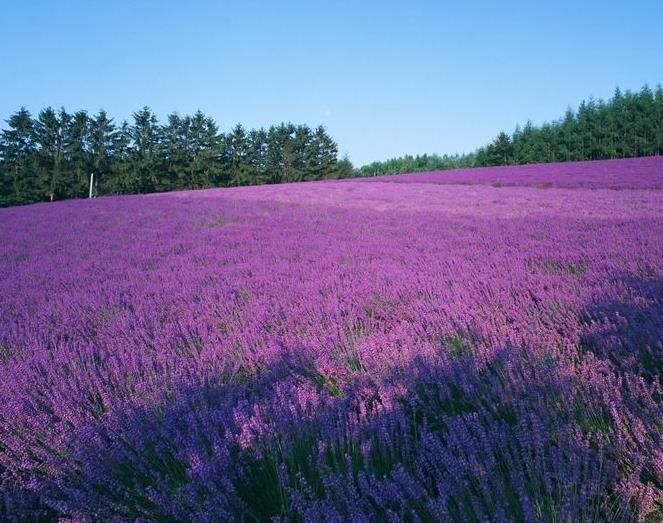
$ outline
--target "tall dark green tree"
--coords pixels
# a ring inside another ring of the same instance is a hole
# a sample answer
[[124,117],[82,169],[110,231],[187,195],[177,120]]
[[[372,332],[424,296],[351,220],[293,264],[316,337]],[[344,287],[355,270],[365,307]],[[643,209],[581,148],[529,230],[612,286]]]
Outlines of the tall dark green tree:
[[110,172],[102,185],[101,194],[131,194],[139,191],[139,181],[136,176],[133,164],[133,156],[131,132],[131,128],[127,121],[123,121],[115,130],[110,137],[109,148],[111,154],[110,159]]
[[246,132],[241,124],[237,124],[230,133],[226,136],[225,145],[225,149],[226,167],[229,179],[229,185],[245,185],[250,184],[252,176],[254,175],[249,155],[250,153],[249,141]]
[[52,201],[66,196],[74,182],[72,171],[66,163],[66,147],[69,139],[68,134],[71,122],[71,116],[63,108],[58,112],[49,107],[39,113],[35,126],[35,139],[37,146],[36,164],[37,188],[39,196]]
[[7,120],[8,128],[3,130],[0,136],[0,152],[4,166],[3,171],[5,179],[4,185],[7,192],[3,194],[3,203],[24,203],[38,200],[39,196],[36,187],[36,147],[34,123],[28,110],[23,107]]
[[115,192],[114,181],[112,178],[113,172],[113,165],[115,149],[115,142],[117,135],[117,130],[112,118],[109,118],[107,114],[104,110],[100,110],[97,115],[92,118],[89,123],[89,139],[88,146],[89,170],[94,177],[95,194],[101,189],[102,193],[110,192],[111,193]]
[[656,113],[655,108],[655,97],[653,92],[646,84],[636,96],[634,111],[635,115],[634,120],[634,128],[636,155],[641,155],[648,156],[656,153],[656,129],[658,125],[654,117]]
[[269,182],[268,165],[269,146],[268,139],[268,133],[263,128],[251,130],[248,135],[249,149],[249,159],[251,166],[252,177],[249,182],[252,184],[260,184]]
[[160,146],[162,135],[162,129],[158,122],[156,115],[146,106],[133,114],[133,123],[129,128],[129,135],[131,139],[131,167],[132,175],[128,181],[130,182],[129,192],[136,192],[143,193],[162,189],[160,182],[160,173],[165,163],[162,156],[162,150]]
[[186,186],[189,182],[190,165],[193,160],[193,153],[190,132],[190,117],[181,118],[177,113],[173,113],[167,116],[167,123],[164,127],[162,133],[162,142],[163,156],[165,163],[163,177],[161,186],[165,188],[176,188]]
[[654,154],[663,154],[663,88],[659,84],[655,91],[655,105],[653,117],[654,121],[653,130],[654,142],[655,140]]
[[268,179],[269,183],[281,183],[293,181],[295,174],[294,170],[296,150],[294,138],[295,132],[295,127],[290,123],[283,123],[277,126],[271,126],[268,131],[267,140],[268,145],[267,164]]
[[486,146],[484,152],[482,159],[484,165],[506,165],[513,162],[514,148],[510,138],[508,134],[504,132],[500,132],[493,142]]
[[66,167],[70,174],[69,180],[71,184],[66,193],[66,197],[80,197],[85,196],[88,185],[90,160],[89,145],[90,119],[85,111],[78,111],[70,118],[65,145]]
[[213,119],[205,116],[201,111],[197,111],[190,119],[189,128],[190,140],[192,155],[189,171],[190,188],[206,188],[218,185],[224,185],[228,183],[228,175],[224,175],[220,164],[222,155],[222,140],[218,133],[218,128]]
[[[559,125],[558,136],[558,155],[559,161],[570,161],[574,159],[576,128],[575,114],[569,107]],[[514,146],[518,146],[518,142],[514,136]],[[520,162],[523,163],[533,163],[530,161],[526,162]]]
[[337,168],[338,147],[336,143],[327,132],[323,126],[318,126],[315,130],[312,138],[314,150],[313,161],[312,179],[334,178],[338,176]]
[[341,179],[354,177],[354,169],[352,163],[346,154],[342,159],[337,162],[336,167],[336,173],[335,177]]

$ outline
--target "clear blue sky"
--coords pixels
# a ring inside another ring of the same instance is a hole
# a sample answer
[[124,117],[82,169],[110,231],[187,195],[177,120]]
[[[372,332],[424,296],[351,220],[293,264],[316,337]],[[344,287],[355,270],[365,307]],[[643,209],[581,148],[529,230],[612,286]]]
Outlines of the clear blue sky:
[[529,118],[536,123],[555,118],[587,96],[610,97],[616,85],[632,90],[663,82],[663,2],[533,2],[386,2],[288,2],[46,1],[15,1],[0,4],[0,120],[23,105],[34,112],[47,105],[95,112],[101,107],[120,120],[147,104],[163,119],[168,112],[189,113],[199,109],[215,118],[223,131],[240,122],[250,128],[284,121],[325,125],[355,165],[406,153],[471,151],[502,130],[509,131]]

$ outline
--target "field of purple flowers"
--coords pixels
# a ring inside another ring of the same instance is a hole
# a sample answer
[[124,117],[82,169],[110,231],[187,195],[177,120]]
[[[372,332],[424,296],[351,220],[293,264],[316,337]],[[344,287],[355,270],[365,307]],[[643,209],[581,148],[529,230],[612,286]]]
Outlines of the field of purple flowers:
[[71,201],[0,210],[0,520],[132,521],[479,522],[662,521],[663,505],[663,157],[641,159],[481,169],[340,181],[249,187]]

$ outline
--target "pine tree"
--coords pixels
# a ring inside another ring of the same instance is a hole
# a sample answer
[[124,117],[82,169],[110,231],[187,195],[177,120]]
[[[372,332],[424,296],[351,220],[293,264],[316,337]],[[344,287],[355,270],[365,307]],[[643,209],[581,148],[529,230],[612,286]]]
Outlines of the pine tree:
[[226,156],[228,163],[228,168],[229,184],[235,186],[249,184],[251,176],[252,167],[249,158],[249,144],[246,132],[241,124],[237,124],[226,138]]
[[513,153],[513,146],[508,133],[501,131],[495,139],[486,149],[486,160],[488,165],[506,165],[512,161]]
[[318,126],[314,132],[314,139],[316,144],[317,152],[315,163],[315,179],[332,178],[336,177],[336,172],[338,152],[338,147],[335,141],[329,135],[323,126]]
[[72,186],[73,180],[70,171],[65,164],[66,145],[68,141],[68,132],[72,117],[62,108],[57,114],[50,106],[41,111],[35,124],[35,137],[38,150],[36,158],[37,181],[37,189],[41,197],[52,201],[67,195],[68,189]]
[[193,160],[193,154],[189,130],[190,126],[190,117],[181,118],[177,113],[173,113],[167,116],[167,123],[163,128],[161,145],[163,157],[165,163],[164,170],[160,185],[165,189],[172,189],[187,187],[188,176],[190,165]]
[[269,183],[281,183],[293,181],[296,149],[294,140],[295,128],[291,123],[281,123],[280,125],[270,127],[268,133],[267,171],[268,175]]
[[29,111],[23,107],[7,120],[8,128],[2,131],[0,141],[0,153],[6,166],[4,170],[5,181],[4,185],[9,189],[5,196],[7,203],[24,203],[35,201],[39,198],[36,185],[34,164],[36,160],[36,154],[35,133],[33,121]]
[[197,174],[199,187],[212,187],[223,183],[223,174],[220,167],[220,161],[222,154],[222,146],[216,123],[212,118],[205,117],[202,112],[197,111],[192,119],[191,126],[195,151],[194,158],[194,169]]
[[293,143],[294,156],[293,167],[293,173],[290,181],[317,180],[315,173],[316,153],[316,149],[313,143],[313,133],[309,127],[305,125],[299,125],[294,128]]
[[654,123],[652,132],[653,136],[655,154],[663,154],[663,87],[659,84],[656,89],[655,94]]
[[637,149],[640,155],[650,155],[654,154],[656,150],[655,137],[655,132],[657,125],[655,118],[656,113],[655,108],[655,100],[654,93],[646,84],[639,93],[636,93],[635,100],[635,107],[634,111],[635,115],[634,129],[637,142]]
[[342,159],[336,163],[336,178],[343,179],[352,177],[354,174],[354,169],[352,164],[348,156],[344,155]]
[[77,111],[70,119],[65,146],[66,168],[70,173],[69,181],[71,185],[67,188],[66,197],[81,197],[86,195],[87,191],[89,176],[89,129],[90,119],[85,111]]
[[102,192],[105,194],[131,194],[138,191],[138,183],[132,163],[133,159],[132,148],[131,128],[127,121],[123,121],[111,136],[110,147],[110,156],[109,160],[110,172],[102,186]]
[[249,149],[249,161],[251,165],[252,179],[248,182],[252,184],[268,183],[268,156],[269,148],[267,132],[263,128],[251,130],[248,135]]
[[131,140],[131,167],[133,172],[132,181],[132,192],[152,192],[161,188],[159,178],[163,164],[160,145],[162,130],[155,115],[147,105],[133,114],[133,123],[129,128],[129,133]]
[[117,192],[117,185],[116,181],[112,179],[113,171],[113,156],[115,149],[115,143],[117,131],[112,119],[107,114],[104,110],[100,110],[98,114],[89,121],[89,171],[94,174],[94,193],[113,193]]

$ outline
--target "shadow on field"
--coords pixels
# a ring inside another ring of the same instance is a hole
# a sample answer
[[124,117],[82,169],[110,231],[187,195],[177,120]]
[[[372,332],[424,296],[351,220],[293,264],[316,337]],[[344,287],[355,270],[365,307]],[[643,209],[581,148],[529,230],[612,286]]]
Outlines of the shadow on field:
[[[484,362],[452,347],[436,361],[416,360],[375,379],[359,373],[355,380],[330,393],[311,362],[300,356],[285,356],[267,368],[229,384],[182,383],[158,405],[131,406],[103,416],[97,425],[73,430],[65,449],[47,465],[52,475],[44,477],[36,465],[34,482],[43,499],[62,516],[95,520],[170,521],[382,521],[537,521],[557,518],[561,521],[628,520],[629,506],[616,493],[621,449],[605,449],[617,427],[601,401],[612,390],[598,382],[590,387],[558,355],[532,354],[515,348],[498,350]],[[610,401],[626,410],[616,395]],[[623,518],[612,517],[616,506]],[[650,412],[636,413],[646,420]]]
[[0,521],[23,522],[39,523],[43,522],[58,521],[58,516],[57,512],[47,507],[40,499],[38,495],[27,489],[17,487],[8,482],[4,485],[0,484]]
[[[63,442],[47,442],[60,449],[45,462],[23,463],[30,472],[21,480],[39,495],[7,483],[0,487],[0,519],[12,521],[54,521],[62,517],[86,520],[181,521],[348,521],[355,517],[362,521],[624,521],[663,514],[640,500],[637,493],[663,489],[663,477],[654,469],[661,405],[643,389],[619,388],[611,373],[580,364],[560,353],[536,353],[514,347],[496,349],[489,358],[478,360],[465,332],[442,338],[443,350],[435,359],[419,359],[372,377],[359,368],[351,380],[340,384],[326,379],[302,353],[288,352],[265,368],[233,377],[230,383],[203,383],[193,378],[181,381],[155,405],[128,405],[103,415],[95,425],[73,427]],[[621,373],[641,376],[649,383],[661,375],[663,360],[663,280],[620,275],[610,289],[610,298],[590,303],[581,314],[581,349],[609,362]],[[628,432],[637,426],[638,438]]]
[[591,352],[602,358],[608,359],[617,369],[635,373],[650,381],[663,372],[663,280],[640,278],[629,275],[622,275],[615,279],[614,288],[618,296],[589,304],[581,314],[581,350]]

